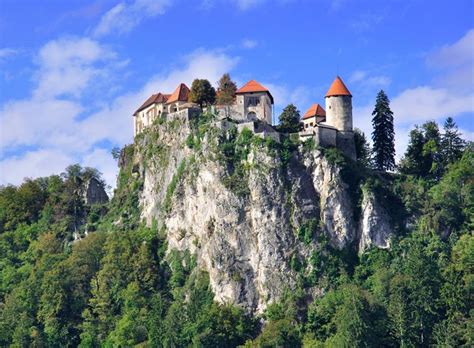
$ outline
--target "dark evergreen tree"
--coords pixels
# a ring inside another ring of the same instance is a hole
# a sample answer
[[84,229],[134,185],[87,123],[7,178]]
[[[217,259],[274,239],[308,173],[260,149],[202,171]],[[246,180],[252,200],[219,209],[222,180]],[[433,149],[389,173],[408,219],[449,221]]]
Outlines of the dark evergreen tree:
[[283,110],[279,118],[279,124],[278,129],[283,132],[290,133],[298,132],[300,129],[300,112],[294,104],[288,104]]
[[234,102],[237,89],[237,84],[233,81],[228,73],[225,73],[220,79],[218,83],[217,97],[216,101],[218,105],[230,105]]
[[368,167],[371,165],[371,149],[369,144],[365,135],[360,129],[356,128],[354,130],[354,137],[356,152],[357,161],[363,165],[363,166]]
[[372,134],[374,158],[374,164],[377,169],[382,170],[391,170],[395,168],[395,147],[393,113],[390,108],[388,97],[382,89],[377,95],[375,108],[372,114],[373,115],[372,124],[374,129]]
[[199,104],[201,108],[205,105],[211,105],[215,102],[216,96],[216,92],[208,80],[204,79],[195,79],[192,84],[191,89],[189,96],[189,101]]
[[444,132],[441,137],[441,153],[443,164],[447,165],[456,161],[460,159],[462,155],[465,145],[465,141],[461,138],[461,134],[458,129],[458,128],[452,117],[448,117],[444,124]]

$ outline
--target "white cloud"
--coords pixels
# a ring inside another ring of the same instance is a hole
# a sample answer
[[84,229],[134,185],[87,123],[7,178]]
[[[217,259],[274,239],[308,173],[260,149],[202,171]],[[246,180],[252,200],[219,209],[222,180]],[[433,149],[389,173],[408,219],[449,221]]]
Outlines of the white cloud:
[[119,3],[103,15],[98,25],[94,28],[93,33],[96,36],[101,36],[113,33],[117,33],[122,34],[130,31],[139,24],[142,20],[159,15],[164,14],[167,8],[171,5],[172,1],[170,0],[136,0],[132,1]]
[[460,40],[452,44],[445,45],[438,50],[427,56],[427,61],[429,64],[441,67],[449,67],[462,65],[468,63],[472,64],[474,60],[474,29],[470,29]]
[[10,48],[0,48],[0,62],[5,59],[13,56],[17,54],[18,54],[18,50]]
[[389,77],[382,75],[371,75],[368,71],[360,70],[355,70],[349,78],[349,82],[354,83],[359,83],[362,87],[371,88],[384,88],[391,84],[391,80]]
[[444,118],[451,115],[455,115],[466,112],[474,112],[474,93],[463,95],[455,93],[443,88],[435,88],[428,86],[421,86],[414,88],[405,90],[393,99],[391,105],[393,111],[397,118],[400,122],[411,123],[424,121],[432,119],[437,119]]
[[[461,96],[446,89],[438,89],[428,86],[422,86],[405,90],[391,100],[391,109],[394,114],[394,123],[396,139],[396,155],[399,160],[402,157],[406,149],[409,138],[409,131],[417,124],[421,124],[430,120],[434,120],[439,122],[449,116],[455,116],[463,113],[474,112],[474,94]],[[353,114],[354,126],[360,129],[370,138],[372,131],[372,127],[371,123],[372,119],[373,105],[358,107],[354,107]],[[467,140],[472,136],[472,131],[463,130],[464,136]]]
[[256,47],[257,47],[258,43],[256,40],[247,39],[243,39],[241,43],[241,46],[246,49],[252,49]]
[[20,156],[10,157],[0,161],[0,184],[12,184],[19,185],[24,179],[28,177],[32,178],[36,177],[47,176],[60,173],[69,165],[74,163],[74,159],[58,149],[40,149],[42,150],[28,152]]
[[[94,83],[97,75],[102,77],[105,71],[115,71],[109,66],[116,63],[116,55],[94,41],[83,39],[69,39],[50,42],[41,49],[38,61],[37,84],[30,99],[10,101],[0,107],[0,146],[3,152],[0,156],[0,185],[8,182],[19,183],[25,177],[35,177],[61,171],[68,165],[76,162],[95,167],[102,171],[108,184],[115,185],[116,165],[110,154],[110,150],[98,145],[105,143],[114,146],[121,146],[133,139],[132,113],[149,95],[158,91],[171,93],[180,82],[191,83],[194,78],[207,78],[212,82],[217,81],[223,73],[230,71],[237,64],[238,58],[214,51],[199,50],[183,58],[179,68],[151,77],[145,85],[136,91],[122,95],[111,100],[104,100],[99,110],[94,112],[88,111],[87,101],[81,97],[83,91],[87,90]],[[64,85],[54,77],[58,75],[58,71],[62,71],[65,77]],[[20,149],[24,146],[37,150],[22,154]],[[7,157],[6,153],[18,153],[13,157]],[[83,75],[76,79],[74,75]],[[71,71],[71,79],[67,78]],[[75,51],[71,47],[78,47]]]
[[426,61],[429,66],[441,70],[442,75],[437,77],[435,81],[438,85],[445,86],[457,91],[474,90],[474,29],[471,29],[460,39],[455,43],[446,45],[428,55]]
[[40,68],[37,74],[38,86],[33,94],[39,98],[45,98],[59,96],[64,94],[68,94],[77,97],[88,85],[92,79],[104,73],[104,67],[100,67],[99,63],[112,61],[115,57],[115,54],[97,42],[88,38],[69,38],[51,41],[41,48],[38,59],[38,63]]

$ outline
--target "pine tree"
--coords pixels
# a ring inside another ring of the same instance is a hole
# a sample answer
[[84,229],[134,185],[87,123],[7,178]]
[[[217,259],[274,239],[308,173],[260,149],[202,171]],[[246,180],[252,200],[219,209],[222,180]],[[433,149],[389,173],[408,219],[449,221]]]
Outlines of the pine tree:
[[294,104],[289,104],[283,109],[282,113],[279,117],[279,127],[278,125],[279,130],[283,132],[290,133],[298,132],[300,128],[300,113]]
[[444,132],[441,137],[441,151],[443,164],[446,165],[454,162],[459,159],[462,155],[465,145],[465,141],[461,138],[461,134],[458,130],[458,128],[452,117],[448,117],[444,124]]
[[377,169],[382,170],[391,170],[395,168],[395,147],[394,134],[393,113],[390,108],[388,97],[382,89],[377,95],[375,108],[372,114],[373,115],[372,124],[374,129],[372,134],[374,158],[374,164]]
[[233,81],[228,73],[225,73],[220,79],[218,83],[217,96],[216,100],[218,105],[231,105],[234,101],[237,89],[237,84]]

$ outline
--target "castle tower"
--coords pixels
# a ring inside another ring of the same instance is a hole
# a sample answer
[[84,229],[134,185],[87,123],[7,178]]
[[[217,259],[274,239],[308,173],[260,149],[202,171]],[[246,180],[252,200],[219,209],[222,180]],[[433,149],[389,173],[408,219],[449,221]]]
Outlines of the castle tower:
[[336,147],[343,152],[346,156],[355,160],[356,158],[356,154],[353,129],[352,112],[352,96],[348,89],[343,82],[341,78],[337,76],[328,91],[325,97],[326,105],[326,125],[333,127],[337,130],[336,135]]
[[326,107],[326,124],[330,126],[335,127],[338,131],[347,132],[353,131],[352,116],[352,96],[342,80],[339,76],[337,76],[328,91],[325,97]]

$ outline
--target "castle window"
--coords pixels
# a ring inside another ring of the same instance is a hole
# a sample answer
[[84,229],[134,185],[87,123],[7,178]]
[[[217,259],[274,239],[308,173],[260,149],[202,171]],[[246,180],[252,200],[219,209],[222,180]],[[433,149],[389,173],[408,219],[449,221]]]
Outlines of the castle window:
[[247,105],[250,106],[256,106],[260,104],[260,98],[258,97],[249,97],[247,100]]

